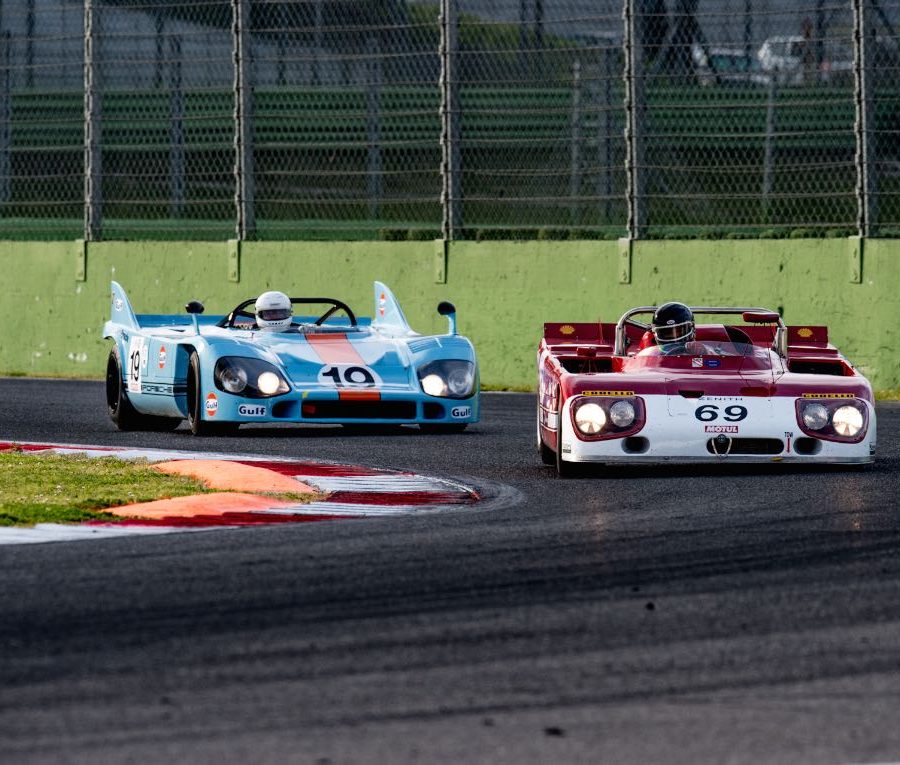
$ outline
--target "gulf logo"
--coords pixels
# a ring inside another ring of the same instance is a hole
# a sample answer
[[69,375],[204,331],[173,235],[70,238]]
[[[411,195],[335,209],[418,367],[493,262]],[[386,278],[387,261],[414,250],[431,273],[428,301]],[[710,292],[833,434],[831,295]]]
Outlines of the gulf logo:
[[208,417],[215,417],[218,407],[218,402],[217,397],[215,393],[209,393],[206,398],[205,407],[206,412]]
[[159,350],[158,357],[158,368],[163,369],[166,364],[167,354],[165,346],[161,346]]

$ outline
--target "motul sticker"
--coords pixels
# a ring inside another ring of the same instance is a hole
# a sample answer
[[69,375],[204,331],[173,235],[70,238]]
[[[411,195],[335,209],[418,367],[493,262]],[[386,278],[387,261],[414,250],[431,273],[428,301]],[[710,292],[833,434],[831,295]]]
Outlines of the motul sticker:
[[217,411],[218,407],[218,402],[217,397],[215,393],[208,393],[205,404],[205,409],[208,417],[214,417]]
[[256,405],[240,404],[237,409],[239,416],[252,417],[262,417],[266,416],[267,410],[265,405]]
[[161,346],[159,350],[158,357],[158,368],[163,369],[166,364],[167,354],[165,346]]
[[452,418],[467,418],[471,416],[471,407],[467,406],[459,406],[452,408],[450,413]]
[[712,433],[735,434],[739,433],[739,426],[735,425],[708,425],[703,428],[706,433]]

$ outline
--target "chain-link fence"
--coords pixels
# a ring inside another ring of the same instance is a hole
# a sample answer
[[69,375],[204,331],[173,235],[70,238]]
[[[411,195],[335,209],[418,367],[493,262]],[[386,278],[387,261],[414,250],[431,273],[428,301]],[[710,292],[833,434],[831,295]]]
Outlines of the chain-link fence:
[[0,0],[0,236],[11,238],[161,239],[562,238],[900,235],[900,0],[301,0]]

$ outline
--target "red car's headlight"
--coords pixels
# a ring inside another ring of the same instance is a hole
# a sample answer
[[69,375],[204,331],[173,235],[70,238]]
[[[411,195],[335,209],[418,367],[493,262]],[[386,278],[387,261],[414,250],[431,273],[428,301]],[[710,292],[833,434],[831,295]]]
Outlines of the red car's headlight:
[[795,402],[798,425],[805,434],[820,439],[839,442],[856,443],[862,441],[866,434],[868,423],[868,409],[864,401],[856,398],[827,399],[803,398]]
[[626,437],[639,431],[645,425],[645,409],[643,400],[638,397],[609,397],[577,396],[572,399],[570,411],[573,428],[577,436],[584,440],[597,440]]

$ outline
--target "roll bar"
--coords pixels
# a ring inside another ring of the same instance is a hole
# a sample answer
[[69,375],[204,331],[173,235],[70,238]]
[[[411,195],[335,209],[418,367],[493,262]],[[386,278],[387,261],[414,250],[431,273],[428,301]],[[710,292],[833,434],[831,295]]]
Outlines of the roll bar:
[[[614,355],[625,356],[625,323],[631,323],[646,330],[650,330],[650,324],[631,319],[635,315],[648,313],[653,314],[657,310],[657,306],[645,306],[630,309],[617,322],[615,333]],[[731,314],[762,313],[778,315],[768,309],[757,307],[726,307],[688,306],[693,314]],[[781,357],[786,357],[787,353],[786,342],[787,336],[786,327],[782,319],[779,315],[775,323],[777,324],[773,348]]]

